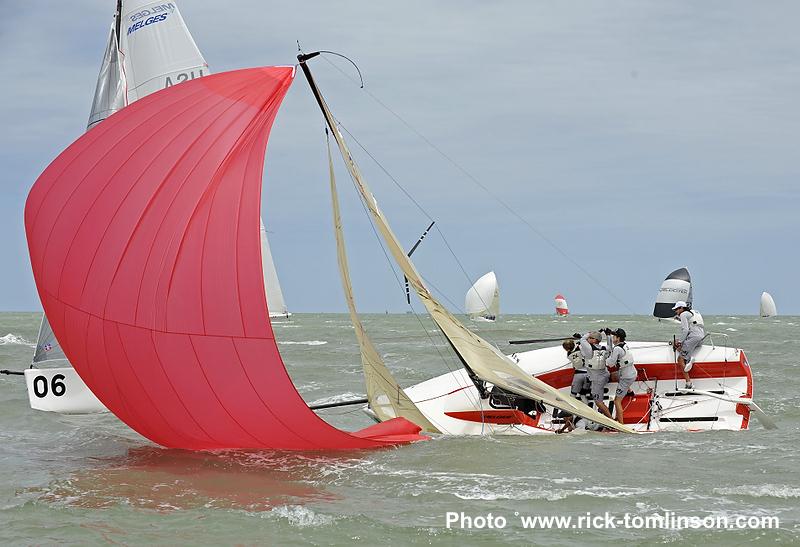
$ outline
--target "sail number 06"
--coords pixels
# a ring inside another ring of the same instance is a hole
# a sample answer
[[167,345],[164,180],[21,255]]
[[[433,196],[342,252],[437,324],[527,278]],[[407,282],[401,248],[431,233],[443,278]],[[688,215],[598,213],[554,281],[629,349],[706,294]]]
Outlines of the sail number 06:
[[65,376],[62,374],[57,374],[53,376],[49,386],[46,376],[38,376],[33,379],[33,390],[35,395],[40,398],[45,398],[48,394],[48,386],[50,392],[57,397],[63,396],[66,391],[66,386],[64,382]]

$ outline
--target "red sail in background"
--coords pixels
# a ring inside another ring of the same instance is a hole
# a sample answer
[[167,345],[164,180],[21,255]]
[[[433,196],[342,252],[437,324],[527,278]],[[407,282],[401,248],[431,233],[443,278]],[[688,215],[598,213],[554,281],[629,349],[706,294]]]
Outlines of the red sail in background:
[[569,314],[567,303],[564,296],[559,293],[554,297],[555,303],[555,310],[557,315],[564,316]]
[[212,75],[160,91],[130,105],[82,136],[49,165],[33,186],[26,203],[25,222],[33,272],[43,307],[67,356],[87,385],[116,416],[142,435],[163,446],[189,449],[252,448],[311,450],[372,448],[421,439],[420,428],[401,418],[352,434],[333,428],[311,411],[293,386],[279,354],[269,320],[261,266],[259,224],[264,155],[271,125],[295,74],[292,67],[268,67]]

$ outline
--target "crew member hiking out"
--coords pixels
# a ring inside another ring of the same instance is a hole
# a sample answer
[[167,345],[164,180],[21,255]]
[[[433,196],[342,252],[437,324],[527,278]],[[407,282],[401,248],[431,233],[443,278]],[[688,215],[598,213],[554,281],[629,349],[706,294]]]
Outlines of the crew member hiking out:
[[702,317],[698,312],[691,310],[690,306],[684,301],[678,301],[672,308],[681,324],[681,335],[676,342],[675,347],[679,352],[677,364],[684,377],[686,389],[693,389],[693,384],[689,375],[694,363],[693,355],[702,343],[705,336],[704,322]]

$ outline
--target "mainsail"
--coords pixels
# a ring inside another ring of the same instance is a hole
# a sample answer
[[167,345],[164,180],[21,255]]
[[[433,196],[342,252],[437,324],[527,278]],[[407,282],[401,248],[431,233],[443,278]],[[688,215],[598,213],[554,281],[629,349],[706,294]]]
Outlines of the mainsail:
[[554,299],[555,301],[555,311],[557,315],[561,316],[565,316],[569,314],[569,311],[566,299],[562,294],[557,294]]
[[126,83],[124,73],[120,63],[118,31],[119,12],[116,13],[109,33],[109,37],[98,77],[87,128],[90,129],[115,112],[126,106]]
[[630,428],[606,417],[589,407],[526,373],[498,349],[468,329],[461,323],[435,299],[426,287],[410,258],[406,254],[379,207],[376,199],[369,189],[349,151],[334,119],[315,83],[306,63],[307,59],[316,54],[298,56],[300,63],[338,145],[341,155],[376,226],[392,255],[425,306],[434,322],[445,336],[467,370],[481,379],[512,392],[570,412],[611,428],[626,432],[633,432]]
[[123,4],[121,17],[119,49],[123,60],[127,84],[127,100],[131,103],[155,91],[183,82],[209,74],[208,66],[186,25],[175,2],[169,2],[146,0],[125,0]]
[[491,271],[478,279],[470,288],[467,292],[465,298],[465,311],[471,318],[482,318],[494,320],[499,316],[499,287],[495,273]]
[[419,410],[408,397],[391,374],[366,332],[357,312],[350,277],[334,171],[330,145],[328,145],[328,159],[334,230],[337,248],[337,256],[341,280],[350,316],[359,346],[364,374],[368,401],[371,409],[382,422],[400,416],[410,420],[427,432],[441,433]]
[[287,317],[291,315],[286,305],[280,285],[270,247],[266,229],[262,219],[260,222],[260,237],[262,260],[263,275],[268,304],[270,318]]
[[672,308],[677,301],[684,301],[691,305],[692,301],[692,292],[691,277],[687,269],[683,267],[672,272],[666,277],[661,286],[657,295],[653,313],[655,317],[664,319],[673,318],[675,314]]
[[401,417],[353,434],[335,429],[310,410],[298,393],[284,367],[268,317],[258,235],[264,155],[271,126],[294,74],[293,67],[273,67],[235,71],[201,78],[152,94],[130,105],[79,138],[50,164],[32,187],[25,206],[25,222],[32,267],[40,299],[67,357],[92,391],[119,418],[142,435],[163,446],[188,449],[251,448],[311,450],[373,448],[421,439],[419,428]]
[[760,300],[760,317],[769,317],[777,315],[777,311],[775,303],[773,297],[767,292],[762,292]]

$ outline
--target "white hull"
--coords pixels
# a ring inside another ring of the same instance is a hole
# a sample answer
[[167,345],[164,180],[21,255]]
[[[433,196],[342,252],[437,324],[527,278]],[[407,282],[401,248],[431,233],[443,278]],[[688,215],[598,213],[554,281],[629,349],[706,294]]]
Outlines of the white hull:
[[[736,430],[748,428],[751,408],[734,400],[751,400],[753,385],[749,364],[741,349],[703,346],[697,351],[695,364],[691,373],[695,390],[710,392],[710,394],[693,393],[683,390],[684,381],[675,364],[675,353],[667,343],[630,342],[639,375],[632,388],[636,395],[623,400],[625,423],[640,432],[674,431]],[[519,435],[552,434],[561,426],[561,420],[552,416],[552,407],[532,417],[514,409],[493,408],[487,399],[480,399],[478,392],[463,368],[410,387],[404,390],[428,420],[444,433],[455,435]],[[573,371],[561,346],[556,346],[511,355],[522,369],[569,395]],[[612,406],[616,384],[612,382],[607,385],[606,404]]]

